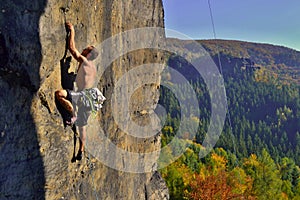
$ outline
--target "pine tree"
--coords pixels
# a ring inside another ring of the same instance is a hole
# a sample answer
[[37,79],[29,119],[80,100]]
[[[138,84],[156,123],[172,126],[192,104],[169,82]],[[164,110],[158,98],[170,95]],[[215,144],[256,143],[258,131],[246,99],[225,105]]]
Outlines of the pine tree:
[[253,192],[258,198],[259,199],[265,200],[274,199],[279,199],[281,194],[281,189],[282,183],[279,172],[273,160],[265,149],[263,149],[260,157],[256,159],[256,156],[249,157],[252,159],[247,159],[244,163],[246,171],[254,180],[253,185]]

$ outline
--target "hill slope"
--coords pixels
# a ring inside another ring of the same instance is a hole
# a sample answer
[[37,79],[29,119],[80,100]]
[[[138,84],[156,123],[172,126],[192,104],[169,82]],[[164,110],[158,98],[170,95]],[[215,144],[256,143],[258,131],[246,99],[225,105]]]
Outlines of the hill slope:
[[[233,41],[198,41],[210,54],[216,65],[219,65],[217,51],[219,49],[221,62],[227,97],[228,106],[231,118],[231,123],[232,127],[229,127],[230,123],[227,118],[225,127],[217,145],[233,150],[232,142],[229,138],[232,131],[235,137],[239,157],[245,157],[252,152],[259,151],[264,147],[269,149],[273,158],[287,156],[293,158],[299,165],[300,143],[299,139],[300,127],[300,110],[299,77],[294,74],[299,74],[300,64],[300,52],[286,48],[272,45]],[[196,135],[196,142],[201,143],[208,127],[211,111],[210,98],[204,81],[199,73],[194,69],[193,65],[180,56],[174,54],[169,57],[168,65],[181,73],[187,79],[194,89],[198,97],[201,123]],[[166,107],[171,119],[166,124],[171,126],[180,124],[180,107],[172,94],[166,88],[162,87],[160,102]],[[171,39],[173,46],[183,46],[181,52],[193,50],[193,41],[184,41],[175,39]],[[184,90],[186,82],[176,86],[180,89]],[[201,57],[204,52],[193,52],[196,56]],[[183,90],[181,98],[185,99],[187,95]]]
[[[198,40],[197,42],[214,58],[217,65],[218,63],[217,55],[218,51],[222,58],[230,57],[228,58],[243,59],[249,59],[254,62],[255,66],[263,68],[268,72],[273,75],[278,76],[278,78],[288,84],[293,83],[300,84],[300,52],[286,47],[267,44],[256,43],[240,41],[228,40]],[[193,47],[193,41],[183,40],[168,38],[169,42],[175,47],[180,44],[187,48],[180,51],[191,51]],[[193,53],[200,55],[202,53],[194,52]]]
[[[203,61],[206,55],[204,51],[196,51],[194,41],[185,41],[174,39],[168,39],[177,53],[169,55],[168,68],[174,68],[189,81],[176,82],[177,76],[167,72],[163,77],[172,83],[172,87],[177,90],[176,96],[167,87],[161,87],[161,93],[160,104],[166,108],[167,116],[163,134],[162,144],[168,148],[170,141],[176,141],[176,146],[168,149],[170,153],[162,156],[162,162],[170,157],[179,148],[183,146],[187,149],[179,159],[166,168],[161,170],[169,188],[171,198],[178,199],[188,198],[195,199],[216,199],[223,195],[223,199],[279,199],[283,197],[287,199],[296,199],[300,197],[300,117],[299,52],[284,47],[236,41],[198,41],[210,54],[215,63],[219,66],[218,49],[220,53],[220,57],[227,96],[228,114],[222,132],[214,149],[205,158],[199,158],[203,149],[202,145],[208,131],[212,109],[217,104],[211,105],[211,98],[204,79],[189,59],[194,55],[196,60]],[[191,86],[195,92],[199,103],[200,116],[184,114],[193,112],[188,110],[188,106],[181,106],[179,102],[188,102],[192,95],[187,90],[187,86]],[[198,62],[209,73],[212,66],[209,62]],[[178,134],[183,117],[185,132]],[[192,129],[196,124],[200,125],[198,129]],[[214,77],[215,73],[210,73]]]
[[247,58],[254,62],[256,66],[263,67],[272,72],[276,74],[282,80],[286,81],[286,83],[295,83],[300,84],[300,52],[286,47],[267,44],[253,43],[249,42],[226,40],[200,40],[199,42],[203,47],[209,51],[212,56],[216,56],[218,48],[220,50],[220,54],[223,55],[238,58]]

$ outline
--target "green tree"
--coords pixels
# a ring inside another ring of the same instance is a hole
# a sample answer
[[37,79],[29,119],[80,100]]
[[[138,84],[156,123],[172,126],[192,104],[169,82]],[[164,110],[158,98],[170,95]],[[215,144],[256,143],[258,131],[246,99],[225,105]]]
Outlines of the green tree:
[[244,162],[245,171],[253,178],[253,192],[258,198],[259,199],[265,200],[274,199],[280,199],[281,197],[281,190],[282,182],[280,178],[280,174],[274,162],[274,161],[269,154],[265,149],[263,149],[260,157],[258,158],[254,155],[252,155],[247,159]]

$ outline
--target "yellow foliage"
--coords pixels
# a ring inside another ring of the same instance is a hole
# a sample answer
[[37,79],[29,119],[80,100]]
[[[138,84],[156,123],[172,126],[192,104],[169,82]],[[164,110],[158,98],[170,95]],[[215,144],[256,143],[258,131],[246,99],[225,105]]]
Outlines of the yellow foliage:
[[255,154],[251,154],[250,157],[245,159],[244,161],[244,165],[258,166],[259,165],[259,161],[257,160],[257,156]]
[[226,165],[227,161],[226,158],[215,153],[212,153],[211,158],[213,162],[215,171],[223,170],[226,169]]
[[282,197],[281,199],[284,200],[288,200],[289,199],[287,194],[283,192],[281,193]]

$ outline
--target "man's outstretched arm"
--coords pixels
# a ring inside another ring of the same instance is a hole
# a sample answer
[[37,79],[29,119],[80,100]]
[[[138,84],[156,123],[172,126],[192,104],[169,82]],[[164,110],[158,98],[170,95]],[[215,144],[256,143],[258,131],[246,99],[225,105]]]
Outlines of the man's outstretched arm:
[[67,28],[70,32],[68,39],[68,48],[73,57],[79,62],[81,63],[87,60],[86,59],[86,58],[80,54],[80,52],[76,49],[75,42],[75,31],[73,26],[70,22],[66,22],[66,26]]

